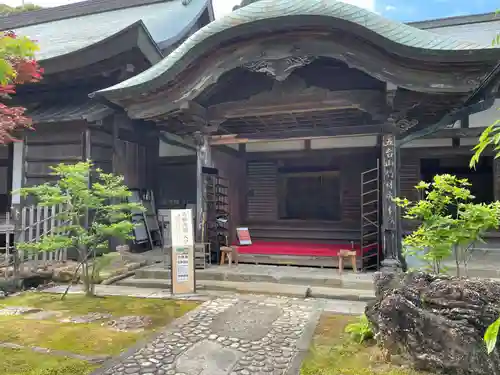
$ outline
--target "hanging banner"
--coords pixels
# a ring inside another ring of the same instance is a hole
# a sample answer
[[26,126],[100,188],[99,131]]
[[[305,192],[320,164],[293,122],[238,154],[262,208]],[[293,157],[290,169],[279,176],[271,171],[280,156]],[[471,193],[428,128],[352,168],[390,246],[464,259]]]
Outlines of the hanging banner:
[[172,294],[190,294],[195,293],[195,270],[194,247],[193,222],[192,215],[192,210],[188,209],[178,209],[176,210],[170,210],[170,221],[172,250],[171,253],[171,284]]

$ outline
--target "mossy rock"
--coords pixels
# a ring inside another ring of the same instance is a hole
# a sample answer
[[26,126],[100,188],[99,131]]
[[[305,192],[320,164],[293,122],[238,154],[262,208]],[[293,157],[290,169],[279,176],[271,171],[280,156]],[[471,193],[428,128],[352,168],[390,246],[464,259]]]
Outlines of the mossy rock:
[[[71,282],[73,279],[74,274],[74,270],[55,270],[52,276],[52,280],[55,282],[59,282],[64,283]],[[79,277],[78,273],[75,277],[76,281],[78,281]]]
[[1,291],[7,294],[13,293],[22,290],[23,282],[22,280],[6,279],[0,279],[0,291]]

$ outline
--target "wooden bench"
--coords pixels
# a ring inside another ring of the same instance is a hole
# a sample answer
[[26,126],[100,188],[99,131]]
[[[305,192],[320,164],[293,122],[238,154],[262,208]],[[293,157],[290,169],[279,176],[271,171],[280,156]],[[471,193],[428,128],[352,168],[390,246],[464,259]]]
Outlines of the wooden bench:
[[221,246],[220,249],[220,265],[224,265],[225,261],[226,256],[227,258],[229,267],[232,264],[233,258],[234,260],[235,265],[238,265],[238,246]]
[[341,249],[343,250],[340,250],[338,255],[339,273],[341,274],[343,273],[344,263],[344,259],[346,258],[350,258],[353,270],[356,274],[357,270],[357,265],[356,267],[357,261],[357,255],[355,250],[349,249],[351,250],[345,249]]

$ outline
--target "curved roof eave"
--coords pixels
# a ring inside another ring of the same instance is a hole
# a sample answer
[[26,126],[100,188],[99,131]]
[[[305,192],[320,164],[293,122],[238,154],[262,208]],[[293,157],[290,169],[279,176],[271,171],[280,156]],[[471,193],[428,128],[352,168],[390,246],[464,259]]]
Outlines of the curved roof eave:
[[159,43],[170,39],[183,38],[186,34],[186,24],[192,24],[207,7],[207,0],[177,0],[173,1],[167,0],[155,1],[147,1],[142,5],[87,15],[76,16],[28,26],[15,28],[14,31],[19,35],[27,36],[37,41],[40,48],[36,55],[38,61],[46,60],[71,53],[93,45],[110,37],[138,21],[142,21],[155,42]]
[[496,59],[500,54],[500,49],[496,49],[489,45],[482,45],[442,36],[398,22],[390,20],[364,9],[334,0],[261,0],[237,10],[209,24],[194,34],[173,52],[156,65],[138,75],[111,87],[99,91],[91,95],[102,95],[110,99],[118,99],[150,90],[157,89],[171,80],[186,66],[204,53],[226,41],[242,36],[247,36],[263,31],[272,32],[290,29],[292,22],[294,27],[319,26],[317,25],[331,26],[333,19],[341,21],[360,32],[369,33],[377,44],[389,43],[394,52],[404,56],[415,56],[423,60],[441,60],[445,58],[458,61],[482,61],[482,59]]
[[[107,59],[132,48],[137,47],[141,50],[152,65],[160,60],[163,56],[161,51],[158,45],[152,38],[148,30],[142,21],[137,21],[123,29],[92,44],[71,52],[61,55],[44,59],[38,60],[43,66],[47,75],[55,72],[84,67]],[[143,42],[147,42],[148,46],[144,46]],[[144,37],[140,37],[141,32]]]

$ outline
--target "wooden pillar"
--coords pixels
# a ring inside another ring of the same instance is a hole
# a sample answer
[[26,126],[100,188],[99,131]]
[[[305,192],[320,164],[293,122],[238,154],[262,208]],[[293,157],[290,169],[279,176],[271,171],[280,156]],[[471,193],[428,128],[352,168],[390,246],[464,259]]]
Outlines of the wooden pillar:
[[384,134],[382,137],[382,171],[381,175],[382,183],[382,239],[383,255],[382,268],[397,268],[401,266],[399,259],[399,246],[398,242],[399,238],[398,232],[399,222],[398,210],[396,205],[393,200],[398,194],[398,171],[397,164],[398,154],[398,148],[396,144],[396,139],[394,134]]
[[206,204],[205,200],[206,194],[206,189],[205,178],[203,172],[203,167],[211,167],[212,165],[211,147],[208,141],[208,135],[201,133],[196,133],[194,137],[196,148],[196,159],[197,167],[196,171],[197,175],[196,177],[197,181],[196,206],[196,217],[195,240],[197,242],[202,242],[203,214],[206,210]]
[[[14,142],[13,146],[12,165],[12,183],[11,188],[12,194],[10,214],[11,214],[11,218],[15,226],[14,229],[14,242],[19,242],[23,239],[22,222],[22,210],[25,204],[25,199],[16,191],[26,186],[26,173],[25,169],[27,136],[23,136],[23,141]],[[19,264],[19,259],[17,255],[16,249],[14,249],[14,262]],[[14,266],[14,276],[15,278],[19,277],[18,268]]]

